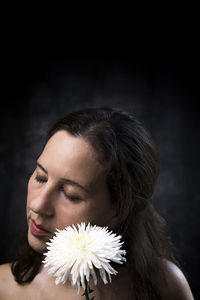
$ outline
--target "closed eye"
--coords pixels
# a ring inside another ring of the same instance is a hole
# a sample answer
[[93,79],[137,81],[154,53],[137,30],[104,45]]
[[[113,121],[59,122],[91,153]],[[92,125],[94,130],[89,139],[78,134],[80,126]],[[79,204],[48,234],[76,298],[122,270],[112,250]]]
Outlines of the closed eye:
[[[78,196],[74,195],[70,195],[66,193],[63,186],[61,186],[60,189],[64,195],[65,197],[66,198],[70,200],[71,201],[81,201],[81,198]],[[35,177],[35,180],[40,183],[43,184],[47,182],[49,180],[45,177],[41,176],[37,174]]]
[[65,197],[66,198],[70,200],[71,201],[81,201],[81,198],[78,196],[74,195],[70,195],[66,193],[63,186],[60,187],[62,188],[60,188],[63,193]]
[[47,178],[37,175],[36,174],[35,180],[40,183],[46,183],[47,182]]

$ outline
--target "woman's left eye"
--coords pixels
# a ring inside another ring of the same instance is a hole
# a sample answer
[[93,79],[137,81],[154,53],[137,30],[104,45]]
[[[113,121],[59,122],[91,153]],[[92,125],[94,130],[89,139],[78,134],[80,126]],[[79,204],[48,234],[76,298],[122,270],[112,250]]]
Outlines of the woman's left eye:
[[47,180],[45,177],[42,177],[38,175],[36,175],[35,180],[40,183],[44,183],[48,181]]
[[66,193],[63,187],[61,187],[61,191],[62,191],[65,197],[71,201],[79,201],[82,199],[78,196],[74,195],[70,195]]

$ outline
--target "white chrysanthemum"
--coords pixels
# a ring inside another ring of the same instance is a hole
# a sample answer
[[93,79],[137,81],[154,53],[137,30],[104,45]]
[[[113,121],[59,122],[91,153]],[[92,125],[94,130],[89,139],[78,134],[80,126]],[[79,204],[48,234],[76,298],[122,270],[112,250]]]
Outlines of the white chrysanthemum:
[[121,236],[118,236],[111,231],[109,232],[107,227],[91,226],[90,223],[86,226],[85,223],[78,224],[78,230],[74,225],[69,226],[62,230],[57,230],[54,236],[47,245],[48,252],[44,254],[46,256],[44,262],[46,267],[49,267],[48,273],[53,274],[56,278],[56,284],[63,283],[70,279],[71,284],[78,287],[78,293],[80,289],[80,283],[85,290],[85,277],[88,283],[91,275],[96,286],[97,283],[97,278],[95,272],[95,268],[99,270],[100,275],[104,283],[108,283],[107,275],[111,283],[111,275],[116,275],[117,271],[111,267],[110,262],[112,261],[121,264],[126,260],[124,256],[127,252],[124,250],[120,250],[121,246],[124,242],[120,242]]

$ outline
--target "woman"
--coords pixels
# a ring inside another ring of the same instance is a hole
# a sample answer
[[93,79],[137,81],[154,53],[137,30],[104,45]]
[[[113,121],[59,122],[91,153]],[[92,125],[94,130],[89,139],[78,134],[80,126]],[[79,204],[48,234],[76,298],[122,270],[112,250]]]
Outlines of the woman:
[[56,286],[53,277],[49,275],[41,262],[46,251],[46,242],[51,239],[57,227],[61,229],[69,225],[84,222],[108,227],[123,237],[124,241],[124,247],[127,251],[127,263],[121,266],[115,266],[118,271],[117,276],[113,276],[111,284],[105,285],[99,280],[98,287],[91,285],[95,299],[140,299],[144,300],[157,299],[169,299],[189,300],[194,299],[188,284],[173,253],[173,248],[167,237],[165,222],[156,212],[151,204],[151,200],[158,174],[158,156],[150,135],[144,127],[131,115],[126,112],[106,107],[95,109],[87,109],[72,113],[57,122],[48,133],[44,148],[36,164],[36,168],[28,183],[27,210],[28,233],[20,254],[13,263],[1,266],[0,273],[0,299],[56,299],[84,299],[69,283]]

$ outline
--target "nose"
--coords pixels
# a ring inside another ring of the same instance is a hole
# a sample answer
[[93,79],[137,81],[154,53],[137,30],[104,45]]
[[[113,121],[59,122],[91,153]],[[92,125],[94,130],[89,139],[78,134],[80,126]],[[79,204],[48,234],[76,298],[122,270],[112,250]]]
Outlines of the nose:
[[38,191],[34,198],[31,199],[30,206],[31,210],[37,214],[42,215],[47,217],[51,217],[54,215],[55,211],[55,194],[52,188],[47,184],[44,186],[39,190]]

